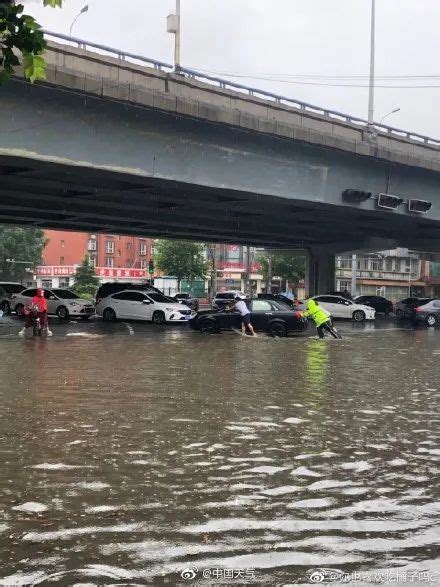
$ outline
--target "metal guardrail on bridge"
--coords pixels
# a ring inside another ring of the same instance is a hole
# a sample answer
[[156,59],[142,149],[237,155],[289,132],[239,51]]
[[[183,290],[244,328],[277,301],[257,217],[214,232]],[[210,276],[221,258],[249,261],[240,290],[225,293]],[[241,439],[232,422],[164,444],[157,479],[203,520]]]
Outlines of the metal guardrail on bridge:
[[[304,102],[256,88],[243,85],[227,80],[205,74],[189,68],[180,67],[179,73],[193,79],[209,83],[224,89],[230,89],[247,94],[249,96],[270,100],[276,103],[294,107],[308,113],[320,115],[330,119],[367,127],[369,122],[364,119]],[[93,49],[114,56],[123,61],[145,64],[158,70],[170,73],[174,71],[174,66],[170,64],[121,50],[66,35],[43,30],[45,36],[65,41],[86,50]],[[375,127],[378,131],[396,138],[404,138],[420,142],[427,145],[440,147],[440,140],[420,134],[378,123],[374,123]]]

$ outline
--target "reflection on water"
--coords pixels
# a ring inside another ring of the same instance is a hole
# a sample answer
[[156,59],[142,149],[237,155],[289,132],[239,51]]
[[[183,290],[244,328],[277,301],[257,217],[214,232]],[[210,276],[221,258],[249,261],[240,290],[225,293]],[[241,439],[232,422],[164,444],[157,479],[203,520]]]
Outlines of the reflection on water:
[[180,330],[141,337],[105,336],[97,341],[76,337],[45,341],[2,341],[0,348],[1,489],[0,498],[0,542],[4,551],[0,584],[147,583],[167,579],[172,585],[180,581],[180,572],[187,567],[247,570],[250,583],[306,583],[306,570],[315,567],[335,567],[350,573],[383,570],[439,573],[438,544],[440,449],[439,382],[440,332],[377,332],[341,341],[248,339],[233,335],[205,337]]

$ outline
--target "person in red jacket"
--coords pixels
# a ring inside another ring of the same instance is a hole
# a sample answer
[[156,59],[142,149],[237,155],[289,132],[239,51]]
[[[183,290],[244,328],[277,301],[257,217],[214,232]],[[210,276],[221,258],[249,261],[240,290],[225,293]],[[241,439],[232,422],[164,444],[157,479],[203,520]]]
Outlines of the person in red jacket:
[[24,329],[18,334],[23,335],[26,328],[33,327],[33,320],[32,313],[30,310],[31,307],[38,308],[38,315],[40,319],[40,323],[42,328],[47,328],[47,335],[51,337],[52,333],[49,329],[47,313],[48,309],[47,302],[44,289],[38,287],[36,294],[29,305],[25,310],[26,323]]

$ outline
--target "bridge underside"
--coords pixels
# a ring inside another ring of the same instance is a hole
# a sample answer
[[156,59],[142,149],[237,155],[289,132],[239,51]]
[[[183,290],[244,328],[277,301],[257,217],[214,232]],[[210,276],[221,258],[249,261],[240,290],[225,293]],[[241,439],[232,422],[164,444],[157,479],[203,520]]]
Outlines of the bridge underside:
[[215,188],[155,178],[146,178],[101,170],[43,162],[25,158],[0,157],[0,222],[46,228],[189,239],[211,242],[229,242],[281,248],[310,248],[336,251],[365,246],[371,237],[384,243],[414,246],[417,241],[422,246],[435,246],[439,230],[436,222],[397,215],[341,207],[334,205],[287,199],[246,192]]

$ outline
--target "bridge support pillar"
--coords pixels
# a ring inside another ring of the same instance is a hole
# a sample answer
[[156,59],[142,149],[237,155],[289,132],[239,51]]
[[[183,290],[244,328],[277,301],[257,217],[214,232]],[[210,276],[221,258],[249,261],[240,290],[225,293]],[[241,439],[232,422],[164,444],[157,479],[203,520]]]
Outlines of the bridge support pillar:
[[305,287],[306,293],[309,297],[313,295],[324,294],[335,290],[335,254],[326,252],[320,252],[308,251],[306,266],[306,270]]

